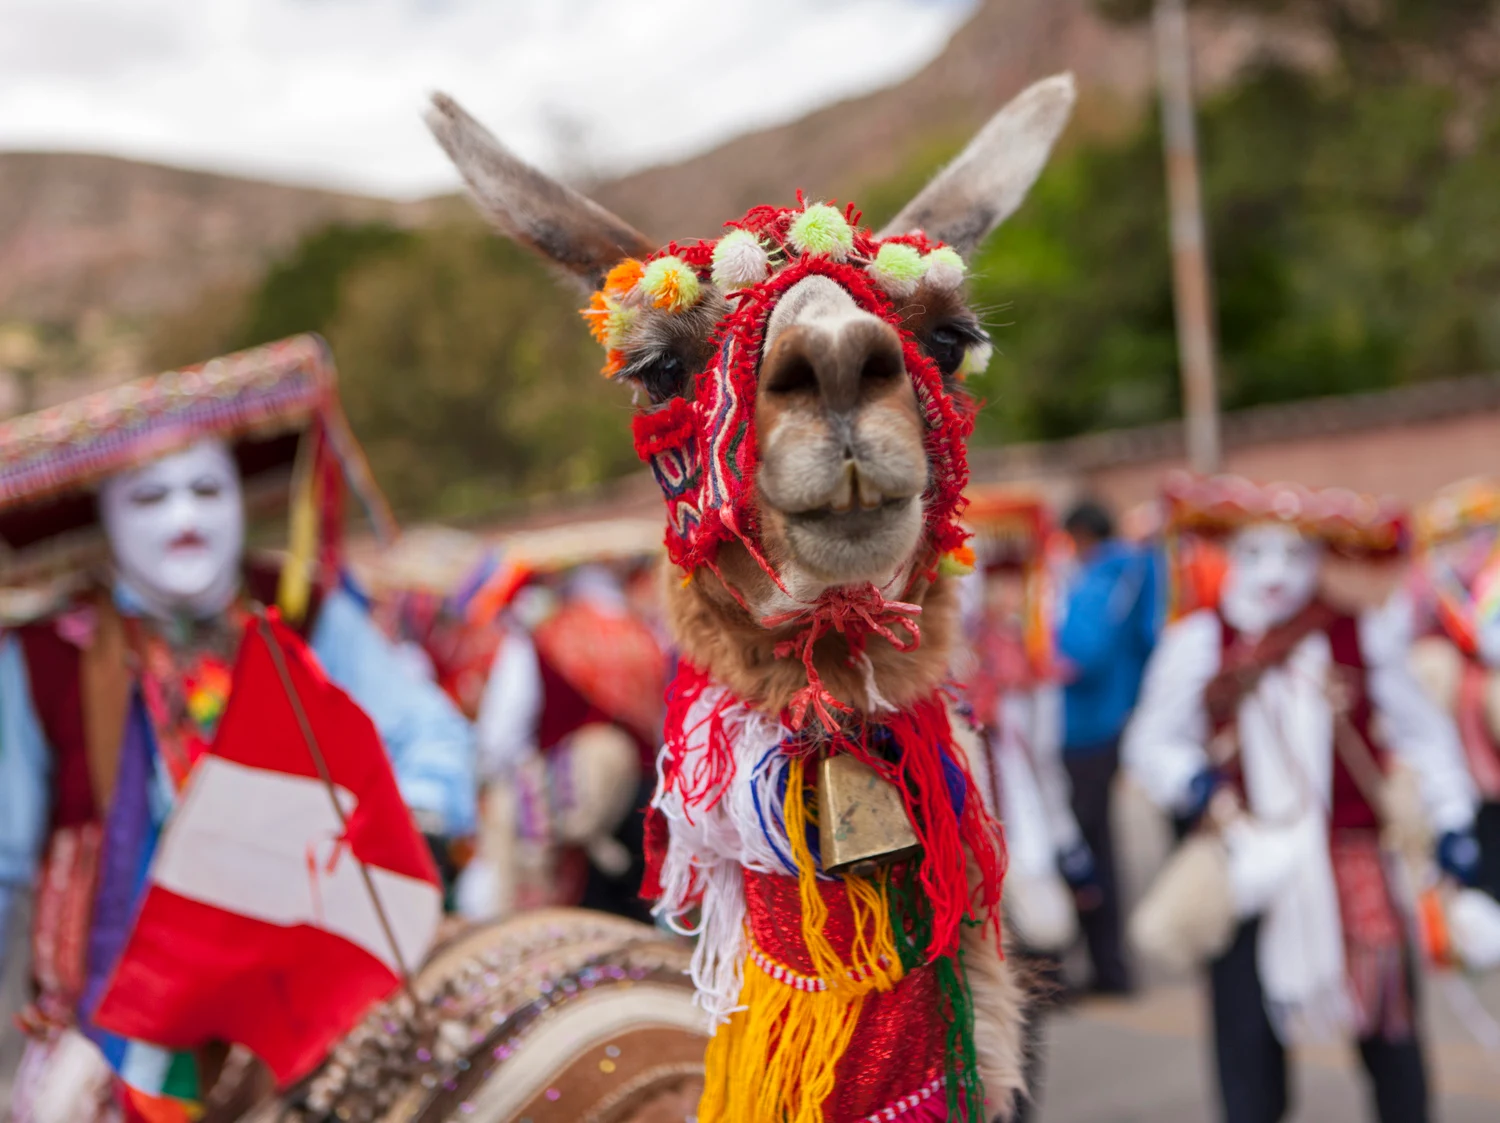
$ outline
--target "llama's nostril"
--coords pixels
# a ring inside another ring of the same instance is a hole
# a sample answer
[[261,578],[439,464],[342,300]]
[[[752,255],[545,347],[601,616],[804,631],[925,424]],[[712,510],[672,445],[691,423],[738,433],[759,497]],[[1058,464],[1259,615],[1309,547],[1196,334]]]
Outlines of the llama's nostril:
[[[899,350],[878,344],[876,348],[866,358],[861,369],[861,381],[866,387],[890,382],[904,374],[904,359]],[[881,344],[887,341],[881,340]]]
[[801,392],[817,393],[819,386],[818,374],[808,356],[802,352],[789,349],[789,353],[783,354],[782,360],[773,366],[767,389],[780,394],[791,394]]
[[893,328],[870,315],[851,319],[788,325],[777,337],[762,366],[761,377],[765,391],[784,399],[819,398],[827,414],[847,414],[859,408],[867,398],[882,394],[891,385],[905,378],[904,355],[899,337]]

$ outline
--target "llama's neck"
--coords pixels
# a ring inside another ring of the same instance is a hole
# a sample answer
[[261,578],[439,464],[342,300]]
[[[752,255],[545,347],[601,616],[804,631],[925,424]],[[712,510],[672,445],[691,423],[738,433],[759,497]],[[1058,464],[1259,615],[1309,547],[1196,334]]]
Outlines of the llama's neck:
[[[701,569],[686,583],[675,573],[668,577],[667,603],[670,626],[683,657],[758,709],[779,714],[809,685],[810,675],[802,657],[802,644],[814,623],[810,614],[793,609],[768,618],[782,621],[770,628],[714,575]],[[936,690],[947,678],[958,630],[958,601],[953,581],[939,577],[935,582],[922,581],[905,593],[906,603],[920,610],[919,615],[896,609],[886,615],[888,629],[901,645],[868,628],[857,615],[844,623],[861,629],[866,661],[852,660],[850,642],[835,628],[826,628],[811,649],[811,666],[828,693],[841,704],[865,716],[877,716],[881,700],[901,710]],[[910,617],[921,639],[909,650],[902,650],[913,636],[900,618]]]

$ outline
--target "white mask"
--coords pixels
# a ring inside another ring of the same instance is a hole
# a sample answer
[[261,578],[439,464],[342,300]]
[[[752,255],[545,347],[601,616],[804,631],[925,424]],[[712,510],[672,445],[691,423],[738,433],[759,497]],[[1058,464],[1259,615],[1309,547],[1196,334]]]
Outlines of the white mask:
[[1311,602],[1318,589],[1322,557],[1321,546],[1290,526],[1271,522],[1254,524],[1237,532],[1228,542],[1228,567],[1223,594],[1223,610],[1229,623],[1240,630],[1257,636],[1293,617]]
[[143,599],[147,608],[159,615],[187,612],[202,618],[225,609],[237,591],[246,526],[239,470],[224,443],[208,439],[188,449],[110,478],[101,488],[100,505],[103,523],[119,576]]

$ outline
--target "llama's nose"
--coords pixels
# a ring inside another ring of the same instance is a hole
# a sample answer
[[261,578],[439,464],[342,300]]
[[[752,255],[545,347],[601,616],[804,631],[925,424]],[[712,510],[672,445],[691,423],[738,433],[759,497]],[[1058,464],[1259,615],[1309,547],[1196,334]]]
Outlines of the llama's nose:
[[831,414],[852,413],[861,403],[906,378],[902,346],[897,332],[888,324],[872,316],[788,326],[779,334],[762,366],[762,384],[769,394],[816,396]]

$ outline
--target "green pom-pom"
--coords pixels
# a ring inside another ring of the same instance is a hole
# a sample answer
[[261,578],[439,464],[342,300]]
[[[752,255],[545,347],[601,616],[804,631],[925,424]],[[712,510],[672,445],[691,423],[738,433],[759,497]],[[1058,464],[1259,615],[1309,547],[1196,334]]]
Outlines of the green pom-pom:
[[901,243],[888,243],[881,246],[868,270],[872,278],[885,292],[894,297],[903,298],[909,296],[914,292],[926,269],[926,265],[920,252],[912,246]]
[[770,267],[769,254],[756,235],[745,229],[733,229],[724,234],[715,245],[712,261],[712,281],[724,291],[732,291],[756,284],[765,279]]
[[927,253],[925,260],[925,274],[928,282],[938,288],[943,289],[957,288],[962,282],[966,272],[966,265],[961,255],[950,247],[941,246]]
[[805,209],[793,222],[788,233],[789,242],[801,253],[826,255],[837,261],[842,261],[853,248],[853,233],[844,215],[828,204],[813,204]]
[[646,266],[640,283],[641,287],[654,306],[674,312],[679,312],[693,306],[701,296],[701,284],[695,272],[680,258],[669,255],[652,261]]

